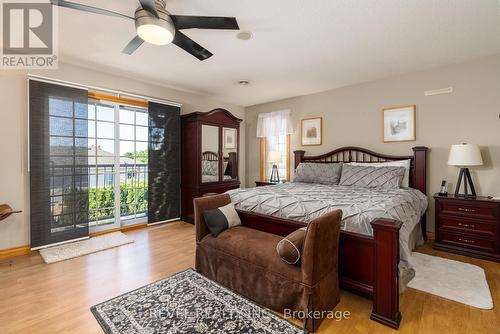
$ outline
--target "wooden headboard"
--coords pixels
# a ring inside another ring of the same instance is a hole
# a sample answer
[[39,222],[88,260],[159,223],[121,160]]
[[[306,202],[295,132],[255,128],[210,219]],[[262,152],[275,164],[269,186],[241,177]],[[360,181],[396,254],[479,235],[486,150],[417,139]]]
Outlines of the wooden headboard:
[[305,156],[305,151],[301,150],[294,151],[295,163],[295,169],[302,162],[328,163],[343,162],[360,162],[369,163],[382,162],[411,159],[410,174],[410,179],[409,186],[419,190],[426,195],[426,172],[427,147],[419,146],[417,147],[413,147],[413,155],[405,156],[398,156],[381,154],[363,148],[355,147],[342,147],[321,155],[315,156]]
[[205,151],[203,152],[202,153],[202,160],[214,161],[218,161],[218,153],[211,151]]
[[[230,175],[235,180],[238,176],[238,157],[237,152],[228,152],[228,156],[227,157],[223,157],[223,161],[228,163],[225,171],[223,171],[224,175]],[[202,152],[202,160],[209,161],[218,161],[218,154],[217,152],[209,151],[206,151]]]

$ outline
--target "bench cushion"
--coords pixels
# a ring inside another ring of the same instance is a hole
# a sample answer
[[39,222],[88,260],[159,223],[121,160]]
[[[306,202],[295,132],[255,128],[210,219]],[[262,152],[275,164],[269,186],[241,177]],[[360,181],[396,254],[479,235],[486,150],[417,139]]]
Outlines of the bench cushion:
[[223,253],[229,257],[236,258],[244,262],[250,263],[255,266],[258,266],[276,275],[285,277],[289,280],[295,281],[301,283],[301,274],[299,266],[291,266],[282,261],[276,251],[276,246],[282,237],[265,232],[240,226],[236,226],[221,233],[216,237],[209,235],[205,236],[200,242],[200,246],[216,250]]

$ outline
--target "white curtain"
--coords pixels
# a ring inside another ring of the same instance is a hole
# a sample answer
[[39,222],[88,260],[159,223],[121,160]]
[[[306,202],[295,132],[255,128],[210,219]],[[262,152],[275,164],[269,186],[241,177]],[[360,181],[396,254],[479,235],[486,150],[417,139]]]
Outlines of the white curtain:
[[282,110],[268,113],[261,113],[258,115],[258,119],[256,136],[260,138],[266,137],[286,135],[293,134],[293,127],[290,116],[291,110]]

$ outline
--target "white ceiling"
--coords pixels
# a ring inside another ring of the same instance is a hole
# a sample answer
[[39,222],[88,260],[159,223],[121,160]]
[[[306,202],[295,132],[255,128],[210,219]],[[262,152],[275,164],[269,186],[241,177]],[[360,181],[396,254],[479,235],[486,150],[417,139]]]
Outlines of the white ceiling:
[[[122,54],[121,50],[135,34],[134,21],[80,12],[64,8],[59,9],[59,43],[61,60],[106,69],[162,84],[209,95],[221,100],[245,106],[316,92],[390,76],[463,61],[490,54],[500,53],[500,19],[499,0],[257,0],[167,0],[167,9],[173,14],[220,16],[235,16],[242,30],[250,30],[254,36],[253,40],[241,41],[235,37],[236,31],[198,30],[183,30],[186,34],[213,53],[213,57],[202,63],[174,45],[160,46],[145,44],[131,56]],[[132,16],[138,4],[138,0],[71,0],[120,12]],[[243,87],[236,84],[239,79],[250,79],[251,85]]]

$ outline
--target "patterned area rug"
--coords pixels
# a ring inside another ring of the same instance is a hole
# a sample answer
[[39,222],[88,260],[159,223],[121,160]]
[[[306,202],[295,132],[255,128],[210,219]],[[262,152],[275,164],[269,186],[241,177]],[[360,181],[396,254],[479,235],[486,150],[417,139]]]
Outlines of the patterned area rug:
[[103,329],[108,334],[142,333],[146,334],[207,333],[290,334],[303,333],[302,329],[280,317],[199,274],[191,268],[172,276],[107,301],[92,307],[91,310]]

